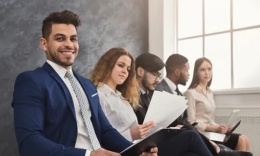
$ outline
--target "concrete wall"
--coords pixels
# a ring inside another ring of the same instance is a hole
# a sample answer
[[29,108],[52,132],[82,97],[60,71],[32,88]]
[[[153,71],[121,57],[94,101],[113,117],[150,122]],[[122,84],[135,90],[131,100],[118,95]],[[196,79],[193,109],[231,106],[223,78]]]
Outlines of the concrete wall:
[[78,32],[80,41],[80,53],[75,63],[74,69],[81,74],[87,76],[90,72],[99,57],[107,50],[115,46],[122,46],[127,48],[135,57],[144,52],[148,52],[148,0],[79,0],[75,1],[67,0],[47,0],[43,1],[21,0],[0,0],[0,63],[0,86],[0,156],[14,156],[18,155],[18,151],[13,128],[13,110],[10,105],[12,98],[13,87],[16,76],[22,71],[29,70],[42,65],[45,61],[45,53],[40,49],[39,42],[41,35],[41,28],[42,20],[51,12],[67,9],[79,14],[84,24],[79,28]]

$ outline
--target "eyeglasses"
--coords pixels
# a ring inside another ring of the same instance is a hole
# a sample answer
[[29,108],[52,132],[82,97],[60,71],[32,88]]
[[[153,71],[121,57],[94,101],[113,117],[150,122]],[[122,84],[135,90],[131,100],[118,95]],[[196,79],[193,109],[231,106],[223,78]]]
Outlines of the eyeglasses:
[[157,72],[150,72],[155,78],[155,79],[159,78],[160,80],[162,78],[161,74]]
[[145,71],[150,73],[156,78],[154,79],[159,79],[157,78],[161,79],[162,78],[161,73],[157,72],[151,72],[144,69]]

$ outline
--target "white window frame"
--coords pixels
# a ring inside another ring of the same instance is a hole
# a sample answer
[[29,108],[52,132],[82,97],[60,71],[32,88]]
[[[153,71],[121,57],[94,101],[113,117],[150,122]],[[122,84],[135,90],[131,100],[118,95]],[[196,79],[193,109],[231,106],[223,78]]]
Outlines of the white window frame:
[[[149,52],[154,54],[160,57],[165,62],[168,57],[172,54],[178,52],[178,41],[195,38],[202,37],[203,43],[203,57],[205,53],[205,37],[208,36],[226,33],[229,31],[231,39],[231,88],[229,89],[217,90],[213,90],[214,94],[242,94],[244,93],[248,94],[255,93],[260,93],[260,88],[241,88],[235,89],[234,86],[233,58],[233,33],[237,31],[247,30],[251,29],[260,28],[260,25],[251,26],[237,29],[233,29],[233,13],[232,6],[233,0],[230,0],[231,5],[230,6],[230,13],[231,17],[230,24],[230,30],[211,33],[205,34],[204,0],[202,0],[202,19],[203,23],[202,30],[202,35],[193,36],[184,38],[178,38],[178,32],[177,34],[178,28],[178,0],[149,0],[148,3],[149,13],[148,11],[149,19]],[[162,74],[165,76],[165,69]]]

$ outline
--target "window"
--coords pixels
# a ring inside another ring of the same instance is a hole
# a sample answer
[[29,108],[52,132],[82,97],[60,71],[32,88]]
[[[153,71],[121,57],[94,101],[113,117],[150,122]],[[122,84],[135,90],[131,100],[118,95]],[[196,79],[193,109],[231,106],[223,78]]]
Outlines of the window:
[[201,57],[206,57],[210,59],[213,65],[213,79],[211,88],[214,90],[248,88],[253,88],[260,87],[260,16],[260,0],[187,0],[177,0],[176,19],[176,48],[177,52],[185,56],[189,59],[190,67],[190,79],[185,87],[179,88],[182,90],[186,90],[192,79],[195,60]]

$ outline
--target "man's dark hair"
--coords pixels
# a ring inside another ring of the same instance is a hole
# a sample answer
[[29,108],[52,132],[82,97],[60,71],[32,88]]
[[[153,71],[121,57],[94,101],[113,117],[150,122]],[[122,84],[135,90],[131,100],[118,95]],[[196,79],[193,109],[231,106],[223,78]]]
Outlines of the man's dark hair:
[[136,58],[135,63],[135,65],[136,71],[138,67],[141,67],[146,70],[150,72],[157,72],[162,69],[163,69],[164,65],[163,61],[157,56],[153,54],[149,53],[144,53],[140,55]]
[[179,54],[171,54],[173,55],[169,56],[166,62],[166,70],[167,74],[169,74],[173,73],[175,69],[181,69],[188,61],[189,60],[185,57]]
[[75,26],[75,28],[76,28],[81,25],[81,21],[78,15],[72,12],[73,11],[63,10],[65,11],[58,12],[54,12],[52,13],[47,17],[43,20],[42,29],[42,37],[46,39],[46,40],[48,39],[50,34],[51,34],[52,28],[52,24],[71,24]]

